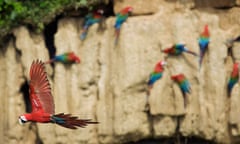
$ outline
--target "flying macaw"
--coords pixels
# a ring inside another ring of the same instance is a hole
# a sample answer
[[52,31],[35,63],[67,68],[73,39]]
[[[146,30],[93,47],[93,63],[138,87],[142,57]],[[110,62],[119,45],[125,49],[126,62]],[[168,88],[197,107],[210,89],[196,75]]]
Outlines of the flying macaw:
[[19,117],[19,123],[22,124],[30,121],[34,122],[45,123],[55,123],[63,127],[71,129],[78,129],[76,128],[81,127],[83,128],[89,124],[96,124],[99,122],[92,122],[91,119],[80,119],[77,117],[70,114],[58,113],[60,114],[55,114],[53,97],[51,93],[50,83],[49,83],[45,69],[44,63],[39,60],[35,60],[37,61],[33,61],[30,70],[30,81],[29,90],[32,109],[32,113],[27,113],[20,116]]
[[184,107],[186,107],[187,103],[187,93],[191,94],[190,93],[191,90],[189,81],[187,80],[184,74],[177,74],[179,75],[175,75],[171,76],[171,79],[176,82],[179,86],[182,92],[184,99]]
[[205,25],[204,30],[200,35],[199,39],[198,40],[199,45],[200,49],[200,57],[199,62],[200,68],[203,60],[203,58],[204,56],[208,48],[208,47],[210,40],[210,35],[208,27],[208,25]]
[[227,93],[230,98],[231,94],[231,93],[234,86],[238,81],[239,79],[239,68],[240,64],[238,63],[234,63],[232,72],[230,78],[228,82]]
[[101,9],[99,9],[95,11],[86,15],[85,18],[85,20],[82,32],[80,38],[82,40],[84,40],[86,38],[88,30],[89,27],[94,24],[97,23],[101,22],[103,18],[103,13],[105,12]]
[[128,6],[126,7],[119,12],[116,16],[117,16],[116,19],[115,26],[114,24],[115,30],[115,36],[116,34],[115,44],[117,44],[120,32],[121,25],[125,22],[130,14],[133,10],[134,9],[130,6]]
[[180,55],[184,52],[191,54],[195,56],[199,56],[194,52],[190,51],[186,48],[184,44],[175,44],[173,45],[169,48],[167,48],[161,51],[169,55]]
[[150,90],[153,86],[154,83],[162,77],[164,69],[164,67],[167,63],[164,61],[159,61],[155,66],[154,71],[151,73],[147,84],[148,84],[149,91],[150,93]]
[[47,64],[55,62],[60,62],[65,64],[80,63],[80,58],[73,52],[66,52],[66,53],[59,55],[55,56],[51,59],[50,60],[45,62],[45,64]]

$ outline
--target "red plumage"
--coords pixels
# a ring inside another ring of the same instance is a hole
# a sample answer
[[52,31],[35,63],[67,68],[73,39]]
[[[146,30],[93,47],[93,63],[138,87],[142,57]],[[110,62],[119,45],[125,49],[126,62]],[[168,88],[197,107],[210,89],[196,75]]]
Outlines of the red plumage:
[[50,83],[49,83],[45,69],[44,63],[42,61],[36,60],[38,61],[33,61],[30,71],[30,87],[29,85],[30,93],[30,99],[32,107],[32,112],[30,113],[24,114],[19,117],[19,122],[22,123],[29,121],[44,123],[55,123],[66,128],[75,129],[77,129],[77,127],[84,127],[88,125],[89,124],[96,124],[99,122],[93,122],[92,123],[90,119],[79,119],[79,118],[75,116],[71,116],[71,114],[64,114],[62,113],[58,114],[54,114],[54,104],[53,97],[51,93]]
[[126,14],[134,10],[133,9],[131,6],[128,6],[126,7],[119,12],[122,14]]
[[37,60],[32,63],[30,71],[30,98],[32,106],[32,110],[33,112],[41,110],[45,112],[50,114],[54,114],[54,106],[53,97],[51,93],[51,90],[50,85],[48,80],[47,75],[45,71],[44,63],[41,63],[43,62]]
[[205,25],[204,28],[204,30],[201,34],[201,36],[208,38],[210,37],[209,28],[208,30],[208,25]]

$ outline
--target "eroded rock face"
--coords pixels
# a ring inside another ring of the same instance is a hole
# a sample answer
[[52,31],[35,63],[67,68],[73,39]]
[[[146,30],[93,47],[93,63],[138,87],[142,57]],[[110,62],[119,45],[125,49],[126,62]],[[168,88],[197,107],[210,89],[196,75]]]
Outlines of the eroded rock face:
[[[76,114],[82,118],[90,118],[101,123],[97,125],[91,125],[86,128],[73,131],[51,124],[27,124],[21,127],[17,122],[18,116],[24,112],[24,104],[23,95],[19,90],[21,86],[29,77],[29,69],[33,60],[38,58],[44,61],[49,58],[47,49],[44,43],[43,35],[35,35],[24,27],[17,28],[14,32],[16,40],[11,40],[4,50],[0,54],[0,71],[1,79],[0,83],[1,99],[0,111],[4,116],[0,117],[1,124],[0,139],[4,139],[4,143],[33,143],[40,140],[44,143],[86,143],[90,144],[105,143],[124,143],[149,138],[173,137],[177,132],[184,136],[194,136],[221,143],[228,143],[239,142],[231,136],[240,137],[240,126],[238,102],[240,89],[238,83],[233,90],[232,97],[228,98],[226,94],[226,85],[232,68],[233,60],[228,54],[228,49],[224,43],[226,39],[238,35],[235,30],[239,29],[238,20],[236,16],[240,8],[235,8],[224,14],[225,10],[193,10],[187,9],[181,4],[158,1],[162,3],[157,9],[147,9],[152,15],[130,17],[122,27],[118,44],[114,43],[114,26],[115,18],[111,17],[106,20],[106,29],[98,32],[98,24],[93,25],[89,30],[86,40],[81,42],[80,37],[82,20],[75,18],[64,18],[59,21],[58,28],[55,38],[56,54],[60,54],[69,51],[74,51],[81,59],[81,64],[65,65],[58,63],[53,67],[47,64],[47,69],[55,102],[56,113],[61,112]],[[190,50],[198,53],[199,49],[197,39],[205,24],[209,25],[211,36],[211,42],[204,58],[203,65],[199,69],[198,58],[188,54],[183,54],[183,56],[171,57],[167,59],[168,64],[161,79],[155,83],[149,98],[150,112],[145,111],[147,92],[146,82],[156,63],[165,57],[161,50],[170,46],[174,43],[185,43]],[[169,77],[179,73],[184,73],[191,83],[192,92],[188,96],[189,102],[185,110],[183,103],[183,98],[178,86]],[[234,59],[239,60],[239,44],[234,44],[232,48]],[[116,8],[121,4],[116,1]],[[229,23],[228,22],[229,17],[233,17]],[[144,2],[139,0],[139,5]],[[139,14],[144,14],[139,9]]]

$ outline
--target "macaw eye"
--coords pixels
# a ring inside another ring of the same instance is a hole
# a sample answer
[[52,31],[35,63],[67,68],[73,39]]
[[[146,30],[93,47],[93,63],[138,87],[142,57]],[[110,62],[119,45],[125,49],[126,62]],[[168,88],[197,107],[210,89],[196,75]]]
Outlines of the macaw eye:
[[19,118],[19,122],[21,125],[27,122],[26,118],[24,116],[20,116]]

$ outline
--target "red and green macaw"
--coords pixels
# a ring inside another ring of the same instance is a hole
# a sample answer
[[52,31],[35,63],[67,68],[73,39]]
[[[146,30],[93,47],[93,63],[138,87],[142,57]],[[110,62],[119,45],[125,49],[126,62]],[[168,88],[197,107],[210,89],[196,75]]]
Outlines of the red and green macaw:
[[208,47],[210,40],[210,35],[208,27],[208,25],[205,25],[204,30],[200,35],[200,39],[199,37],[198,41],[200,49],[200,57],[199,62],[200,68],[203,60],[203,58],[204,56],[208,48]]
[[151,72],[147,85],[148,83],[149,91],[150,93],[150,90],[153,86],[154,83],[162,77],[164,69],[164,67],[167,63],[164,61],[159,61],[155,66],[154,70],[155,71]]
[[99,9],[95,11],[90,13],[85,16],[85,20],[82,32],[80,38],[82,40],[84,40],[86,38],[88,29],[90,26],[96,23],[98,23],[102,21],[103,17],[103,15],[104,11],[101,9]]
[[19,117],[19,123],[22,124],[31,121],[31,122],[48,123],[55,123],[63,127],[71,129],[76,129],[79,127],[84,127],[88,125],[89,124],[96,124],[99,122],[93,122],[89,119],[80,119],[77,117],[70,114],[58,113],[60,114],[55,114],[54,105],[54,101],[51,92],[50,84],[48,80],[46,70],[45,72],[45,67],[43,62],[39,60],[35,61],[33,61],[33,62],[30,69],[30,81],[29,90],[32,109],[32,113],[27,113],[20,116]]
[[66,52],[66,53],[59,55],[55,56],[51,59],[50,60],[45,62],[45,64],[47,64],[55,62],[60,62],[65,64],[80,63],[80,58],[73,52]]
[[230,97],[231,95],[232,90],[234,86],[239,80],[239,69],[240,63],[234,63],[232,72],[230,78],[228,82],[227,91],[228,96]]
[[186,79],[185,75],[181,73],[182,74],[179,74],[171,76],[171,79],[176,82],[179,86],[182,92],[184,99],[184,107],[186,107],[187,103],[187,93],[191,94],[190,93],[191,90],[189,81]]
[[121,25],[125,22],[130,14],[133,10],[134,9],[130,6],[128,6],[126,7],[119,12],[116,16],[116,21],[114,26],[115,28],[115,36],[116,34],[115,44],[117,44],[120,32]]
[[191,51],[186,48],[184,44],[176,44],[172,45],[170,48],[167,48],[161,51],[169,55],[180,55],[184,52],[191,54],[195,56],[198,56],[196,53]]

